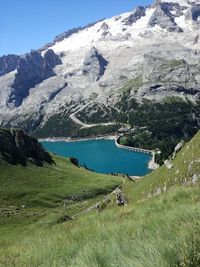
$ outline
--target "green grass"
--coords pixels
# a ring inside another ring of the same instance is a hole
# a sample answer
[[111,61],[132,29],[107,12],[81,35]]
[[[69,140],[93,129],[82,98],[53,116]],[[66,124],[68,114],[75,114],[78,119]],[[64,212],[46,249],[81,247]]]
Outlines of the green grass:
[[[100,197],[110,192],[122,182],[120,177],[109,176],[90,172],[82,168],[78,168],[71,163],[69,159],[53,156],[56,164],[51,166],[47,164],[43,167],[38,167],[34,165],[30,164],[26,167],[11,165],[0,161],[0,235],[0,245],[8,244],[20,236],[24,236],[24,228],[29,232],[36,223],[43,226],[55,223],[65,214],[71,216],[82,211],[91,205],[99,201]],[[66,210],[64,210],[63,200],[67,200]],[[25,204],[25,208],[21,207]]]
[[178,96],[172,96],[168,97],[165,97],[161,102],[161,103],[166,104],[172,104],[181,102],[182,103],[186,103],[186,101],[182,98]]
[[121,91],[125,93],[130,90],[134,89],[135,91],[144,84],[143,79],[143,77],[141,76],[137,76],[137,77],[128,81],[120,90]]
[[200,230],[199,226],[200,212],[199,195],[198,191],[191,188],[186,188],[182,189],[174,188],[174,189],[158,198],[154,198],[142,203],[137,203],[120,208],[116,207],[109,208],[103,212],[98,214],[94,213],[87,216],[80,217],[78,220],[55,226],[43,229],[39,229],[36,233],[25,238],[14,245],[4,249],[0,255],[2,266],[78,266],[82,267],[91,266],[125,266],[137,267],[141,266],[148,267],[190,266],[197,267],[200,262],[199,250],[200,242]]
[[164,165],[139,181],[136,187],[130,188],[129,184],[127,183],[124,190],[127,188],[128,193],[131,194],[133,199],[136,200],[146,198],[159,192],[163,192],[170,188],[174,185],[189,185],[193,184],[193,180],[196,175],[200,180],[200,149],[199,151],[200,143],[200,132],[194,136],[194,138],[190,142],[186,143],[182,150],[178,154],[173,161],[173,167],[171,170],[167,169]]
[[71,164],[69,159],[54,156],[53,158],[57,164],[51,166],[47,164],[43,167],[38,167],[34,165],[30,165],[26,167],[9,165],[0,161],[1,178],[0,197],[1,200],[0,207],[9,206],[17,206],[24,204],[28,207],[47,207],[49,208],[54,207],[63,200],[74,197],[79,200],[87,199],[106,192],[115,187],[120,183],[120,179],[115,177],[90,172],[82,168],[78,168]]
[[184,64],[184,61],[182,60],[178,60],[174,59],[174,60],[167,61],[166,63],[161,66],[161,69],[166,69],[170,68],[174,69],[179,67]]
[[[55,207],[46,209],[45,204],[40,211],[48,213],[42,215],[34,223],[31,216],[30,221],[21,220],[18,227],[13,230],[13,219],[1,225],[0,233],[2,241],[0,252],[0,266],[6,267],[15,266],[45,267],[49,266],[58,267],[64,266],[77,267],[108,267],[112,266],[129,267],[200,267],[200,201],[199,178],[195,183],[192,177],[200,175],[200,153],[199,149],[200,139],[200,131],[177,155],[173,162],[173,169],[169,170],[164,166],[137,182],[125,181],[123,192],[127,200],[127,206],[117,207],[112,196],[110,203],[103,204],[101,212],[92,211],[65,223],[59,224],[54,220],[63,214],[60,209]],[[88,196],[94,197],[75,203],[76,207],[71,207],[72,211],[79,211],[97,201],[103,202],[103,196],[96,194],[96,187],[106,190],[121,182],[118,177],[100,176],[91,172],[91,177],[96,177],[95,183],[87,182],[91,192]],[[90,175],[87,171],[70,166],[69,161],[66,168],[73,168],[67,173],[76,172],[81,176],[82,171]],[[63,167],[64,159],[57,158],[58,166]],[[55,191],[62,196],[63,189],[58,185]],[[50,186],[49,193],[51,203],[55,204],[57,199],[52,198]],[[71,186],[66,193],[70,195],[74,187],[72,182]],[[84,185],[79,180],[76,185],[80,188]],[[30,212],[36,212],[38,207],[30,209]],[[104,187],[106,181],[106,177],[109,183]],[[25,234],[21,234],[19,229],[23,230]],[[79,190],[77,196],[81,195]]]

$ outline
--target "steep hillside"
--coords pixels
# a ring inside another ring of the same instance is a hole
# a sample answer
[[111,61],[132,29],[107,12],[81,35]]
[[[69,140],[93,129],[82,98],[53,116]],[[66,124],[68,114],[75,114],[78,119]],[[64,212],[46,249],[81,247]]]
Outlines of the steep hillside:
[[174,159],[170,159],[162,166],[153,172],[137,183],[137,186],[131,190],[129,186],[127,189],[132,196],[135,200],[148,198],[165,192],[174,186],[189,186],[187,187],[196,186],[200,187],[200,132],[198,132],[191,141],[185,144],[181,151],[177,153]]
[[34,138],[29,136],[22,131],[13,129],[9,130],[4,129],[0,129],[0,160],[6,161],[7,162],[11,164],[17,164],[26,165],[28,161],[34,164],[42,166],[45,163],[53,164],[53,161],[50,155],[44,149],[40,143]]
[[122,182],[120,178],[93,173],[73,165],[70,159],[66,159],[49,154],[38,141],[37,139],[29,136],[20,130],[10,130],[0,129],[0,177],[1,181],[0,194],[0,208],[5,208],[11,205],[20,208],[20,202],[32,208],[37,206],[41,207],[46,206],[53,207],[61,204],[65,199],[70,201],[81,201],[96,195],[104,193]]
[[[94,266],[151,267],[196,267],[200,265],[200,227],[199,223],[200,215],[200,198],[199,194],[200,166],[200,153],[199,149],[200,141],[200,131],[189,143],[185,144],[183,148],[171,162],[170,168],[164,166],[140,180],[136,182],[124,179],[121,193],[125,196],[126,206],[116,206],[115,193],[119,194],[120,188],[103,198],[98,198],[99,204],[98,213],[88,208],[86,214],[80,212],[77,219],[70,220],[68,215],[72,212],[70,207],[63,211],[66,222],[62,224],[56,219],[60,213],[54,209],[43,209],[43,215],[34,223],[31,216],[26,218],[26,223],[21,223],[19,213],[1,217],[2,222],[7,222],[1,225],[1,238],[4,242],[0,251],[0,265],[5,266],[75,266],[79,267]],[[54,159],[58,160],[57,171],[61,169],[61,159]],[[26,228],[26,237],[18,230]],[[27,216],[26,209],[24,209],[20,216]],[[36,210],[32,210],[32,216],[36,216]],[[10,188],[6,186],[4,190],[9,192]],[[4,167],[9,178],[8,169]],[[13,224],[18,226],[13,230]],[[81,174],[83,170],[77,169]],[[100,181],[100,177],[94,182]],[[10,178],[6,181],[10,184]]]
[[[199,101],[200,63],[199,36],[200,32],[199,23],[200,14],[199,1],[162,0],[154,2],[150,7],[139,7],[132,11],[79,28],[64,33],[57,37],[54,41],[37,51],[33,51],[23,56],[8,55],[0,58],[0,125],[7,127],[16,126],[39,136],[59,135],[55,128],[59,127],[59,134],[66,136],[81,135],[80,128],[87,126],[87,124],[115,122],[128,122],[128,112],[140,111],[138,107],[132,105],[132,102],[137,102],[141,106],[146,99],[153,103],[162,103],[166,97],[178,97],[187,101],[194,107],[194,103]],[[199,121],[199,114],[193,113],[193,119]],[[195,127],[200,126],[196,122]]]

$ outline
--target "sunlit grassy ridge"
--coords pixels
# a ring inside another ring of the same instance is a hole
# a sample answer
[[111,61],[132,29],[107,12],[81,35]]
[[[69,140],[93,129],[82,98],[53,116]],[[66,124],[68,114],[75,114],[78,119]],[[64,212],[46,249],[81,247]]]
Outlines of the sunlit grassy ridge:
[[[111,202],[106,204],[101,212],[92,211],[86,215],[82,215],[75,219],[58,225],[51,219],[59,215],[55,208],[50,209],[55,213],[45,215],[30,226],[33,230],[20,240],[16,238],[19,233],[15,233],[14,243],[3,247],[0,251],[0,266],[59,266],[86,267],[90,266],[143,267],[168,267],[175,266],[196,267],[200,266],[200,192],[199,188],[200,164],[200,132],[178,153],[173,162],[173,167],[170,171],[164,166],[137,182],[126,181],[123,187],[123,191],[127,199],[127,205],[122,207],[116,206],[111,196]],[[8,230],[11,225],[7,223],[1,228],[7,231],[7,238],[11,238]],[[97,201],[102,201],[101,195]]]

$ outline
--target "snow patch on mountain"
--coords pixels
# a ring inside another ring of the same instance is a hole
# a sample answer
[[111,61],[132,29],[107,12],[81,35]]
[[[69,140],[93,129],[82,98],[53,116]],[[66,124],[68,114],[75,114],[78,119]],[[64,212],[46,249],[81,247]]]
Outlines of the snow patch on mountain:
[[[5,125],[9,124],[16,125],[21,122],[32,120],[35,128],[35,121],[38,120],[37,125],[41,126],[52,116],[61,112],[68,117],[79,109],[84,110],[84,107],[95,105],[96,110],[98,105],[116,109],[116,103],[120,102],[123,94],[121,90],[128,82],[132,81],[131,96],[140,101],[144,98],[153,99],[157,101],[167,96],[179,96],[194,100],[199,99],[200,66],[200,39],[199,8],[196,1],[179,0],[157,1],[150,7],[140,7],[132,11],[101,21],[79,30],[73,30],[68,34],[64,34],[53,43],[40,52],[35,52],[26,56],[26,63],[28,67],[20,70],[18,64],[25,59],[13,56],[0,58],[0,124]],[[25,74],[20,81],[26,78],[26,87],[24,82],[16,87],[15,82],[20,73]],[[31,70],[26,73],[27,68]],[[38,70],[35,74],[33,70]]]
[[190,6],[190,3],[193,1],[183,0],[157,0],[158,4],[159,2],[164,3],[172,3],[179,4],[181,6],[187,6],[185,7]]

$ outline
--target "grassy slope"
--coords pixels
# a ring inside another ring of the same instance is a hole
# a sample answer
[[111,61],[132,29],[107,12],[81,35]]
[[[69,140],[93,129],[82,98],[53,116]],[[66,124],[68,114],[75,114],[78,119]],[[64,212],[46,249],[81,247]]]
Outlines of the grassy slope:
[[130,188],[127,183],[124,190],[128,192],[126,193],[131,195],[133,200],[136,200],[146,198],[149,196],[158,194],[160,192],[164,192],[175,184],[177,185],[192,184],[193,179],[197,176],[199,181],[200,177],[200,132],[198,132],[193,138],[190,142],[186,143],[182,150],[178,154],[173,161],[173,167],[171,170],[167,169],[164,165],[155,171],[144,178],[144,179],[140,180],[136,187]]
[[70,160],[54,156],[54,159],[57,165],[45,165],[45,167],[37,167],[33,165],[29,165],[28,167],[15,166],[0,162],[0,169],[1,173],[0,182],[1,182],[0,195],[1,202],[0,207],[4,207],[10,205],[19,206],[20,204],[24,204],[28,207],[56,207],[58,203],[65,199],[73,197],[80,199],[90,198],[99,194],[104,193],[112,188],[115,188],[119,182],[119,178],[90,172],[82,168],[78,168],[71,164]]
[[[30,229],[35,228],[35,225],[45,226],[54,223],[65,214],[71,216],[80,212],[98,201],[101,196],[111,191],[123,181],[119,177],[109,176],[90,172],[82,168],[78,168],[72,164],[68,159],[53,156],[56,165],[50,165],[47,164],[43,167],[38,167],[30,164],[26,167],[11,165],[0,161],[0,245],[6,246],[18,238],[31,233]],[[64,198],[68,200],[66,211],[64,210],[63,203]],[[21,207],[25,204],[25,208]]]
[[200,133],[198,133],[190,143],[185,145],[184,149],[178,154],[174,161],[174,168],[168,171],[164,166],[159,169],[138,182],[126,182],[123,189],[128,200],[128,205],[120,208],[114,205],[112,200],[103,211],[99,213],[93,212],[86,216],[82,216],[75,220],[62,224],[54,224],[42,228],[38,226],[38,230],[32,234],[8,247],[4,247],[0,253],[0,262],[4,266],[78,266],[83,267],[90,266],[151,267],[167,267],[176,266],[195,267],[200,266],[200,201],[199,180],[194,183],[194,175],[200,176],[200,153],[199,149],[200,139]]

